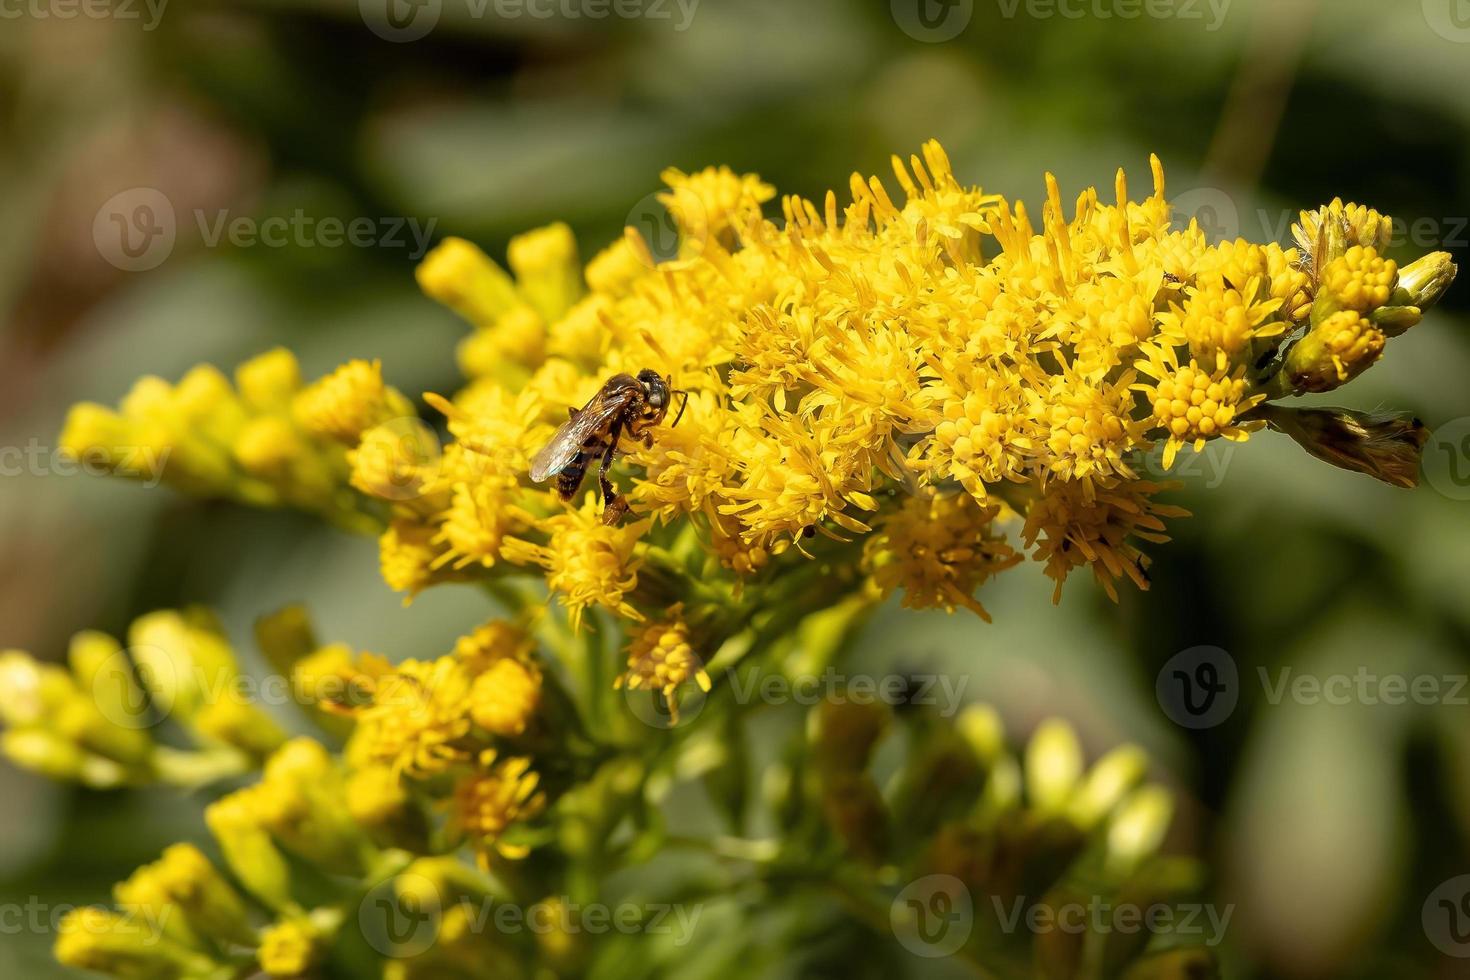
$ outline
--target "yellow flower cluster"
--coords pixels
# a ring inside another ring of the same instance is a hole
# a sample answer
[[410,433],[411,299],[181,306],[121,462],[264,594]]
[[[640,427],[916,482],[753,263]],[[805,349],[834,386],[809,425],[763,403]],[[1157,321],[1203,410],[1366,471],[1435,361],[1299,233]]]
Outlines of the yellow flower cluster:
[[[1110,200],[1088,187],[1068,206],[1050,174],[1040,212],[961,182],[935,142],[893,165],[901,202],[876,178],[852,177],[849,202],[782,197],[780,222],[763,211],[775,189],[725,168],[666,172],[661,202],[680,231],[678,255],[658,262],[636,228],[582,268],[570,228],[555,224],[511,240],[508,273],[468,241],[447,239],[417,269],[421,288],[474,325],[459,354],[470,383],[452,398],[425,396],[447,419],[451,441],[444,447],[372,362],[356,361],[303,388],[291,356],[277,350],[240,368],[236,391],[213,369],[199,368],[176,387],[146,378],[117,412],[79,405],[63,440],[73,451],[120,459],[132,442],[169,450],[180,464],[167,478],[186,488],[260,502],[285,502],[378,522],[382,571],[390,586],[411,595],[435,583],[539,574],[569,609],[574,626],[593,607],[642,623],[685,595],[669,578],[709,578],[687,550],[648,575],[647,563],[677,537],[719,564],[731,589],[782,574],[796,550],[867,568],[879,595],[902,589],[909,605],[980,608],[973,591],[1010,558],[989,544],[1013,516],[1058,585],[1072,568],[1088,564],[1111,595],[1119,577],[1147,587],[1147,559],[1136,543],[1162,539],[1162,518],[1180,513],[1152,501],[1167,486],[1142,477],[1151,452],[1169,469],[1181,448],[1246,436],[1269,424],[1300,439],[1306,431],[1267,401],[1339,387],[1367,368],[1444,293],[1456,270],[1444,252],[1402,269],[1383,256],[1392,224],[1376,211],[1340,201],[1301,216],[1295,249],[1240,240],[1211,244],[1196,224],[1175,228],[1159,160],[1152,160],[1152,195],[1135,202],[1120,170]],[[528,479],[531,459],[611,376],[648,369],[669,378],[679,410],[642,441],[625,440],[627,499],[607,514],[593,492],[570,506]],[[1319,455],[1366,473],[1407,473],[1412,441],[1365,441]],[[963,531],[921,530],[922,521],[961,521]]]

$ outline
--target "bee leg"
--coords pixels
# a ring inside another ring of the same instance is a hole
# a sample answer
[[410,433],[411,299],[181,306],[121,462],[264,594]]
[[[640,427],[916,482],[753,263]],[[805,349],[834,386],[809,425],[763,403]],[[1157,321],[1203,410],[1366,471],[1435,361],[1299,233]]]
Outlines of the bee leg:
[[628,510],[628,505],[625,499],[617,492],[610,479],[609,472],[620,434],[620,427],[615,425],[610,435],[609,441],[600,461],[598,477],[604,504],[603,523],[610,526],[617,524]]

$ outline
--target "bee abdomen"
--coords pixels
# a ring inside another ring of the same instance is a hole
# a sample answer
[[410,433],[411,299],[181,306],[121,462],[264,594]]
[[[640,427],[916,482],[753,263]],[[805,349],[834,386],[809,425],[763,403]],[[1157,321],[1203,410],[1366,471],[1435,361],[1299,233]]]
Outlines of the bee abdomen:
[[556,490],[563,499],[569,500],[575,495],[583,480],[585,472],[587,459],[586,454],[580,453],[558,474],[556,481]]

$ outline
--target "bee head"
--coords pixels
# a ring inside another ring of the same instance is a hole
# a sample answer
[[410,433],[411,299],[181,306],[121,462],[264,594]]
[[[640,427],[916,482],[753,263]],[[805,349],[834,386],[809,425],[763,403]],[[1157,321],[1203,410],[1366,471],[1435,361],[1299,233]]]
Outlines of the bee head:
[[667,381],[656,372],[650,369],[645,369],[638,372],[637,379],[644,387],[649,407],[657,411],[662,411],[666,409],[670,401],[670,391]]

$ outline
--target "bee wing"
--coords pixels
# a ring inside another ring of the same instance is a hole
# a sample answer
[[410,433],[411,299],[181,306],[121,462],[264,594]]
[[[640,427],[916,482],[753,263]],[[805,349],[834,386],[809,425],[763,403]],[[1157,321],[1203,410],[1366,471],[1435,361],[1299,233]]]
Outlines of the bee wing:
[[627,406],[629,395],[625,392],[616,392],[610,395],[600,392],[588,405],[562,425],[533,459],[530,472],[533,482],[540,483],[557,474],[573,461],[591,435],[606,427]]

